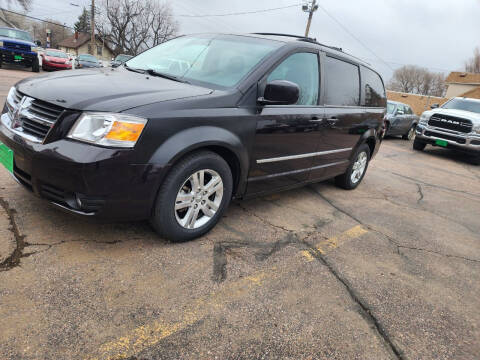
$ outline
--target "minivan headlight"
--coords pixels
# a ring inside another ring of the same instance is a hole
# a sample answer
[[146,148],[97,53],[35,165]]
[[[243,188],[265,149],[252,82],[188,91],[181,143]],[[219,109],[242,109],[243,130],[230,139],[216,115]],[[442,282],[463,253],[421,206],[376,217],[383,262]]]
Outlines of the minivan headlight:
[[77,120],[67,136],[69,138],[102,146],[128,148],[133,148],[140,136],[147,122],[147,119],[131,115],[115,113],[102,113],[84,112]]

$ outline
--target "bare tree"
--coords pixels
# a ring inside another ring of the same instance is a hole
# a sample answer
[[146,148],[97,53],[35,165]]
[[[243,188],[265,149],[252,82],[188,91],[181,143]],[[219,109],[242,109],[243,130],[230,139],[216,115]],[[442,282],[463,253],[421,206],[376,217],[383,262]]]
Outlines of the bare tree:
[[480,50],[478,47],[474,50],[474,54],[472,58],[468,60],[465,64],[465,69],[467,72],[476,73],[480,73]]
[[17,4],[21,6],[24,10],[29,10],[32,0],[0,0],[0,4],[6,2],[8,5],[13,4]]
[[445,89],[445,76],[441,73],[430,72],[428,69],[412,65],[406,65],[396,70],[387,86],[390,90],[399,91],[401,92],[435,96],[443,96]]
[[178,25],[173,18],[171,9],[168,5],[155,0],[135,1],[137,0],[108,0],[101,3],[96,18],[96,27],[101,37],[111,44],[116,54],[121,53],[125,53],[135,55],[149,48],[165,41],[175,36],[177,31]]
[[72,31],[68,28],[67,28],[57,21],[53,20],[46,20],[50,22],[44,22],[34,21],[30,24],[30,28],[35,40],[39,40],[43,46],[46,46],[47,40],[47,28],[50,32],[50,48],[56,48],[59,42],[68,37],[72,35]]

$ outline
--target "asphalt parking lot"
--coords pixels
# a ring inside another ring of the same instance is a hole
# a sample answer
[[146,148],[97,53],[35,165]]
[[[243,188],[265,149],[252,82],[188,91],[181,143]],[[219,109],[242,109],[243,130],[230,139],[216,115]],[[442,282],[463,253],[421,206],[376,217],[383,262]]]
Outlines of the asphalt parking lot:
[[[0,359],[128,359],[132,360],[191,359],[479,359],[480,352],[480,167],[473,160],[449,151],[429,147],[422,153],[412,151],[411,142],[391,138],[385,140],[359,188],[348,193],[328,182],[249,201],[233,203],[218,226],[205,237],[188,243],[174,244],[158,238],[147,223],[95,224],[74,218],[53,208],[18,185],[4,168],[0,168]],[[0,74],[0,100],[2,104],[10,86],[23,77],[33,75],[27,71],[1,69]]]

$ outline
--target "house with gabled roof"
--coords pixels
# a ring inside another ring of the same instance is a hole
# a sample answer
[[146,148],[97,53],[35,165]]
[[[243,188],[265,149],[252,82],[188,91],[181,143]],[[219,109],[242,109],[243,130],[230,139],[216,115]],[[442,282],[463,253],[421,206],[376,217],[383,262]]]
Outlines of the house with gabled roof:
[[455,72],[451,72],[448,76],[446,80],[447,89],[446,96],[447,98],[458,97],[467,97],[480,98],[480,78],[480,73]]

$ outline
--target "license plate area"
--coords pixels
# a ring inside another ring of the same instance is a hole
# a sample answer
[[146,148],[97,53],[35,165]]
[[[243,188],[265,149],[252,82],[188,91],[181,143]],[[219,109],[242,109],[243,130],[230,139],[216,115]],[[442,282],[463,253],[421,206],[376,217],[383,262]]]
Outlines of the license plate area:
[[13,151],[4,144],[0,142],[0,162],[9,172],[13,173],[13,166],[14,160]]
[[435,142],[435,143],[437,146],[446,147],[448,146],[448,142],[444,140],[438,140],[438,138]]

